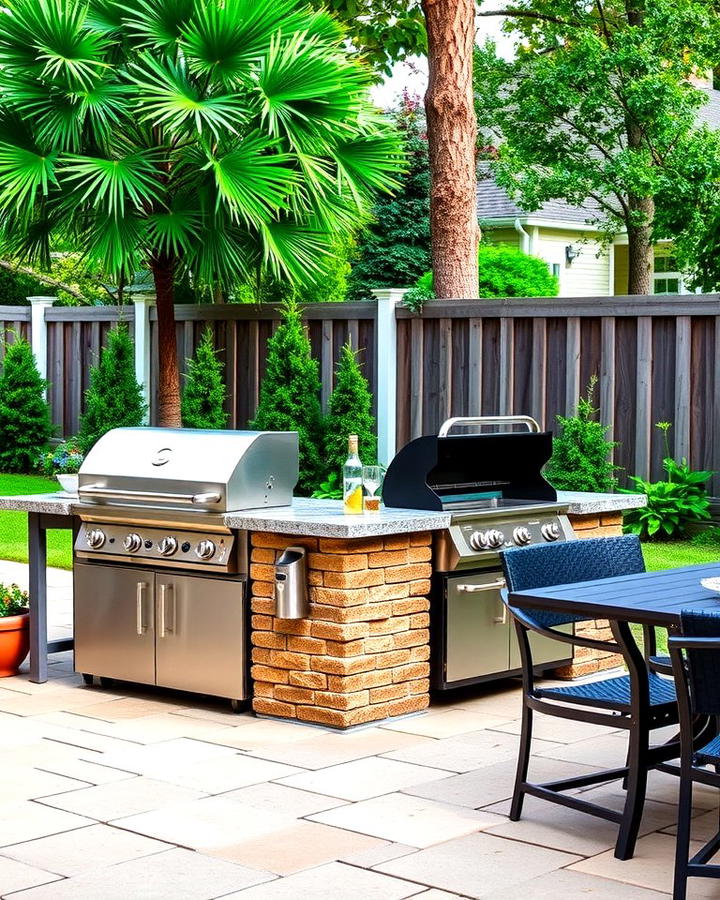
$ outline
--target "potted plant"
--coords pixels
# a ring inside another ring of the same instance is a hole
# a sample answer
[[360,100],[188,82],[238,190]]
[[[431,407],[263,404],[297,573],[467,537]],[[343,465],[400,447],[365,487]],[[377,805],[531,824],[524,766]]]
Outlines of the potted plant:
[[49,477],[56,477],[65,492],[77,494],[78,490],[78,473],[84,459],[84,456],[75,438],[71,438],[59,444],[56,448],[43,454],[41,458],[41,469]]
[[0,677],[6,677],[16,675],[29,650],[29,613],[28,606],[29,600],[27,592],[22,590],[15,584],[8,586],[0,583]]

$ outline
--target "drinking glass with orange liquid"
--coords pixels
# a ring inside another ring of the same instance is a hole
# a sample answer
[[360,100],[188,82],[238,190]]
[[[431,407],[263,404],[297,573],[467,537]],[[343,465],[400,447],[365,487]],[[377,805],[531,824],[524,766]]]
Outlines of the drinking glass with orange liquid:
[[383,471],[380,466],[374,465],[372,466],[364,466],[362,471],[363,483],[363,508],[366,513],[379,513],[381,505],[381,495],[380,490],[383,479]]

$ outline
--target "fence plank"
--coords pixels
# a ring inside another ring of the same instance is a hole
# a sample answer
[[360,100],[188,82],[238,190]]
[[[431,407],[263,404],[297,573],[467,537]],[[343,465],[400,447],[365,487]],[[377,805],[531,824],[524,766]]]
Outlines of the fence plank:
[[423,322],[417,317],[412,319],[410,330],[411,342],[409,350],[411,351],[410,360],[410,378],[411,386],[410,409],[410,437],[415,438],[421,436],[423,432],[423,422],[422,418],[424,389],[424,379],[423,330]]
[[[609,441],[614,441],[615,401],[616,332],[614,319],[603,315],[601,319],[601,348],[600,381],[600,420],[608,428],[607,437]],[[609,456],[614,460],[614,448]]]
[[638,316],[637,339],[636,398],[635,462],[635,472],[647,472],[650,468],[651,446],[651,407],[652,387],[651,383],[652,367],[652,318],[645,316]]
[[580,371],[581,335],[580,318],[576,316],[570,316],[567,321],[566,346],[566,395],[565,399],[566,415],[570,416],[574,414],[581,391],[580,380]]
[[513,415],[514,375],[514,331],[513,320],[503,316],[500,320],[499,358],[499,371],[500,375],[498,408],[500,415]]
[[322,322],[321,343],[321,401],[323,412],[327,412],[333,384],[334,356],[333,325],[333,321],[329,319]]
[[469,323],[468,368],[468,416],[478,416],[482,414],[482,318],[470,318]]
[[690,458],[690,402],[691,380],[691,320],[689,316],[682,315],[677,317],[676,350],[675,356],[676,370],[675,422],[674,424],[675,450],[676,457],[683,457]]
[[439,342],[438,365],[439,369],[438,398],[439,414],[442,422],[451,416],[451,395],[453,374],[452,369],[452,319],[444,318],[439,321]]
[[542,429],[546,429],[546,406],[547,398],[546,394],[547,364],[547,339],[546,320],[541,318],[534,318],[532,325],[532,366],[534,374],[531,391],[531,414],[540,425]]

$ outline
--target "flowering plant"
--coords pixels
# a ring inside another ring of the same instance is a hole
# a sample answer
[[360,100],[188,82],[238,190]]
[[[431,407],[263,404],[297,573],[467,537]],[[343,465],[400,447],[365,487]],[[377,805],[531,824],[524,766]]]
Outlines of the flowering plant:
[[19,615],[26,610],[29,604],[29,600],[28,593],[15,584],[8,586],[0,583],[0,618],[2,618]]
[[43,472],[50,477],[60,474],[77,474],[85,457],[74,439],[69,439],[41,456],[40,467]]

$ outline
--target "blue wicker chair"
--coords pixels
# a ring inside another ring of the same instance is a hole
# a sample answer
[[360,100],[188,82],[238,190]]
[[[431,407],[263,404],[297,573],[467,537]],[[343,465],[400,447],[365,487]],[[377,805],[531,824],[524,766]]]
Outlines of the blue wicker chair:
[[720,737],[716,737],[698,748],[693,728],[698,716],[720,716],[720,614],[687,610],[681,613],[682,637],[671,637],[668,642],[676,684],[680,717],[681,749],[680,786],[673,900],[685,900],[688,876],[698,876],[720,878],[720,865],[709,862],[720,849],[720,830],[689,860],[689,852],[693,783],[700,783],[720,788]]
[[[627,625],[612,623],[615,642],[592,639],[559,631],[558,627],[573,622],[583,621],[581,617],[541,610],[521,609],[508,604],[514,619],[520,649],[523,683],[522,725],[516,778],[510,814],[511,821],[519,821],[525,795],[529,794],[618,823],[619,829],[614,855],[622,860],[633,856],[645,796],[648,770],[678,756],[680,747],[676,741],[654,747],[650,747],[649,736],[652,730],[679,722],[673,681],[656,673],[631,638]],[[506,550],[501,555],[508,591],[512,592],[644,572],[645,568],[639,541],[636,536],[628,536],[579,540]],[[577,721],[627,729],[630,737],[626,764],[615,769],[543,784],[528,782],[527,777],[531,751],[533,716],[535,712]],[[536,684],[530,636],[534,632],[566,643],[621,654],[631,674],[557,687],[544,687]],[[625,806],[622,812],[603,807],[564,792],[620,777],[627,792]],[[646,691],[650,699],[649,711],[644,698]]]

